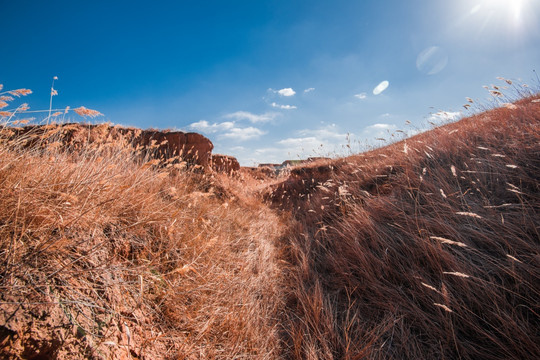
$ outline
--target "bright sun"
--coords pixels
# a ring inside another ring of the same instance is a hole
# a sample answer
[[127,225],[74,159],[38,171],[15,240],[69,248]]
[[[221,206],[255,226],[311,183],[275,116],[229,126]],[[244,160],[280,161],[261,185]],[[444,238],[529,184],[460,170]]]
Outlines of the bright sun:
[[505,9],[512,8],[516,8],[514,7],[519,6],[525,1],[521,0],[485,0],[484,3],[489,4],[493,4],[493,6],[505,8]]
[[469,11],[470,15],[478,19],[482,31],[490,28],[503,31],[512,29],[513,34],[523,34],[524,30],[532,24],[536,23],[535,11],[537,10],[534,4],[535,0],[477,0],[477,2],[473,2]]
[[471,10],[471,13],[482,11],[495,16],[508,16],[512,18],[516,21],[519,21],[521,18],[522,12],[526,4],[527,0],[483,0]]

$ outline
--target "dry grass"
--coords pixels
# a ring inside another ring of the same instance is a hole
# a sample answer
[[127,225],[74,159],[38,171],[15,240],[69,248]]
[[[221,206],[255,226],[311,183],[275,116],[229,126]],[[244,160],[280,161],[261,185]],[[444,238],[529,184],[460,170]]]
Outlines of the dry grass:
[[275,207],[289,209],[296,219],[296,228],[283,238],[281,245],[283,260],[287,262],[287,308],[282,318],[283,354],[285,358],[309,359],[538,359],[540,355],[540,104],[534,98],[525,98],[511,106],[497,109],[431,131],[377,150],[332,162],[326,166],[293,169],[291,178],[274,188],[268,197]]
[[211,175],[154,166],[154,160],[140,162],[134,151],[118,142],[118,146],[88,147],[74,155],[60,150],[53,140],[55,128],[51,126],[46,146],[23,148],[23,138],[3,142],[0,147],[0,260],[2,264],[0,278],[0,352],[4,358],[29,358],[35,356],[59,358],[274,358],[278,339],[273,316],[279,303],[278,276],[273,248],[268,240],[277,237],[279,230],[272,225],[277,219],[272,212],[247,196],[241,198],[225,188]]

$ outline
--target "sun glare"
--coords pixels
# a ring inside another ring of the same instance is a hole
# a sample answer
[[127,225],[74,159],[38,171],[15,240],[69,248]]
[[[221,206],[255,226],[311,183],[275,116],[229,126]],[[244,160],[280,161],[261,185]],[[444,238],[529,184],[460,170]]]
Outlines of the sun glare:
[[505,9],[513,9],[520,6],[525,1],[523,0],[484,0],[484,4]]
[[480,33],[489,33],[495,36],[504,35],[523,38],[528,36],[533,28],[537,28],[539,4],[536,0],[479,0],[472,2],[462,0],[466,10],[464,19],[466,19],[475,26]]
[[517,21],[521,16],[522,9],[525,2],[525,0],[491,0],[486,2],[492,5],[495,9],[499,11],[503,11],[507,12],[514,17]]
[[501,17],[502,16],[509,18],[514,21],[515,24],[518,24],[521,20],[523,11],[527,4],[527,0],[484,0],[479,4],[478,4],[471,9],[471,13],[481,12],[483,11],[487,13],[491,16]]

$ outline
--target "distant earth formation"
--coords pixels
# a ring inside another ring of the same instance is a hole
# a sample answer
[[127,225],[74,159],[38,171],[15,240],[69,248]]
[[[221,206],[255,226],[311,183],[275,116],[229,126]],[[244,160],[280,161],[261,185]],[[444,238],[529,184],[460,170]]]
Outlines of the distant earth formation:
[[59,147],[69,151],[80,151],[87,147],[126,145],[130,146],[135,150],[140,151],[141,155],[158,160],[163,164],[184,162],[191,167],[197,166],[207,170],[214,167],[219,171],[228,172],[239,169],[239,163],[234,157],[216,154],[212,156],[213,144],[209,139],[198,133],[149,129],[145,130],[102,124],[67,123],[67,124],[33,125],[12,129],[6,136],[12,139],[21,139],[20,146],[25,148],[32,147],[48,147],[55,144]]
[[[217,172],[232,173],[240,170],[241,166],[234,156],[219,154],[212,154],[213,144],[209,139],[199,133],[150,129],[144,130],[107,124],[66,123],[62,124],[33,125],[11,128],[11,132],[4,133],[4,138],[15,139],[21,139],[20,146],[25,148],[34,147],[44,148],[56,145],[68,151],[83,151],[85,147],[112,146],[120,144],[131,146],[135,150],[140,151],[141,155],[158,160],[164,164],[185,162],[188,167],[199,167],[207,170],[211,169]],[[269,163],[259,164],[257,168],[246,168],[252,170],[261,170],[276,174],[290,167],[323,159],[319,157],[311,157],[305,160],[287,160],[280,164]]]
[[4,134],[11,139],[21,139],[20,146],[25,148],[32,147],[49,147],[54,144],[66,150],[73,151],[83,151],[86,146],[95,147],[103,146],[126,145],[131,146],[135,150],[139,150],[141,154],[167,163],[184,161],[189,165],[193,166],[198,165],[204,168],[212,166],[212,154],[213,144],[209,139],[197,133],[186,133],[178,131],[162,131],[151,129],[146,130],[101,124],[66,123],[66,124],[32,125],[19,128],[12,128],[10,132]]

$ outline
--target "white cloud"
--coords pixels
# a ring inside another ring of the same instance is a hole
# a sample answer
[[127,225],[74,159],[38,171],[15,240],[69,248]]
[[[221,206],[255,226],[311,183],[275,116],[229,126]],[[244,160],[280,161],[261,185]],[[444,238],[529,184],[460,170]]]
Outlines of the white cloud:
[[195,131],[206,134],[213,134],[217,133],[219,138],[225,138],[240,141],[244,141],[258,138],[266,133],[266,132],[254,127],[248,127],[244,128],[238,127],[235,122],[225,121],[227,122],[209,124],[206,120],[202,120],[189,125],[189,128]]
[[340,133],[337,128],[336,124],[332,124],[332,125],[317,129],[305,129],[298,132],[302,136],[311,136],[321,140],[322,141],[327,143],[334,142],[338,145],[342,145],[346,141],[347,135],[346,133]]
[[304,159],[315,156],[334,156],[342,153],[347,143],[347,134],[341,133],[338,127],[334,124],[315,129],[304,129],[296,132],[295,136],[287,137],[276,142],[273,146],[257,149],[250,154],[250,159],[262,159],[262,162],[269,162],[280,163],[287,159]]
[[279,141],[276,143],[289,147],[298,148],[296,147],[306,148],[304,147],[310,148],[314,146],[312,145],[318,146],[316,145],[321,145],[321,141],[315,137],[304,137],[302,138],[287,138]]
[[305,159],[309,157],[320,156],[326,157],[345,156],[363,151],[375,146],[386,145],[382,143],[376,138],[384,138],[389,141],[393,140],[391,135],[397,128],[395,124],[381,122],[366,127],[358,133],[354,134],[347,133],[343,131],[335,124],[331,124],[312,129],[303,129],[296,132],[291,136],[282,139],[267,147],[257,149],[247,152],[241,156],[244,162],[257,162],[280,163],[287,159]]
[[380,83],[373,89],[373,93],[374,95],[378,95],[380,94],[388,88],[389,84],[389,82],[385,80]]
[[378,123],[377,124],[371,125],[365,128],[365,130],[371,131],[372,130],[384,130],[388,129],[388,130],[397,128],[396,127],[396,126],[392,124]]
[[316,89],[312,87],[307,89],[306,90],[305,88],[304,93],[308,93],[313,91]]
[[225,133],[220,135],[221,138],[226,138],[241,141],[256,139],[267,133],[255,127],[248,127],[246,128],[233,128],[229,130],[229,131]]
[[291,88],[283,88],[285,89],[278,90],[277,93],[282,96],[291,97],[289,96],[293,96],[297,93]]
[[367,98],[367,95],[364,91],[363,93],[355,94],[354,97],[355,97],[362,100]]
[[225,115],[224,118],[238,120],[238,121],[243,120],[247,120],[253,123],[262,123],[269,122],[273,120],[281,114],[277,113],[273,113],[255,114],[249,112],[243,111],[238,111],[233,113]]
[[234,122],[226,122],[209,124],[206,120],[202,120],[197,122],[196,122],[189,125],[189,129],[190,128],[197,131],[205,133],[214,133],[231,129],[235,127],[235,126]]
[[265,155],[259,157],[264,158],[275,159],[274,162],[276,161],[280,163],[287,159],[291,160],[298,159],[304,159],[315,156],[326,156],[333,151],[333,147],[327,140],[312,136],[305,136],[303,137],[291,137],[280,140],[275,143],[275,147],[263,149],[259,149],[260,151],[256,152],[256,154]]
[[275,108],[285,109],[286,110],[297,109],[297,107],[292,105],[281,105],[274,102],[270,104],[272,105],[271,106]]
[[391,135],[393,131],[397,129],[397,126],[393,124],[383,123],[378,123],[368,126],[362,131],[361,136],[366,142],[366,145],[372,144],[381,145],[385,145],[374,141],[377,139],[384,139],[389,140],[393,137]]
[[440,124],[451,122],[457,120],[462,116],[462,112],[453,112],[441,111],[439,112],[431,115],[427,120],[433,123]]

